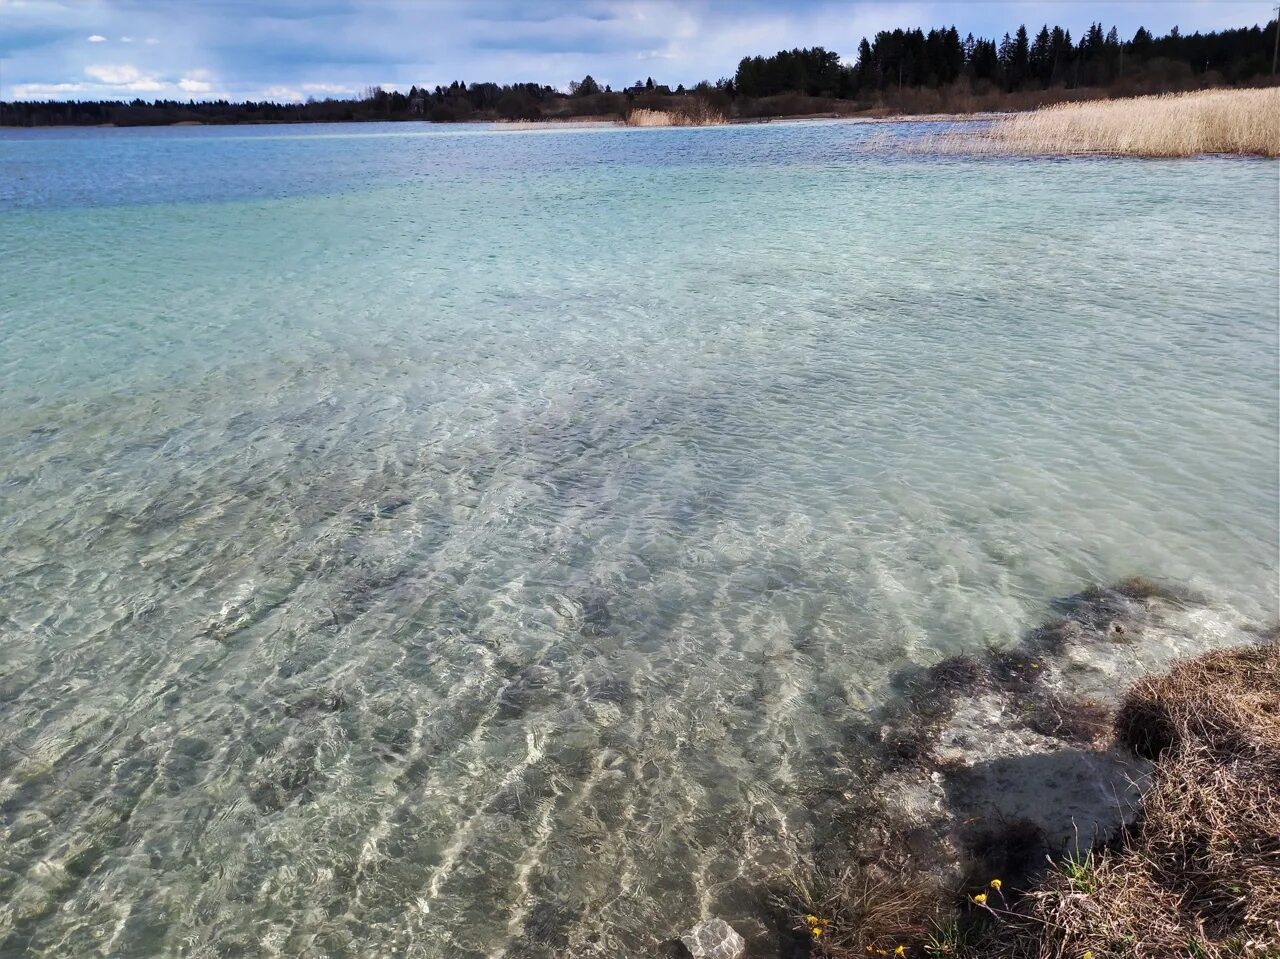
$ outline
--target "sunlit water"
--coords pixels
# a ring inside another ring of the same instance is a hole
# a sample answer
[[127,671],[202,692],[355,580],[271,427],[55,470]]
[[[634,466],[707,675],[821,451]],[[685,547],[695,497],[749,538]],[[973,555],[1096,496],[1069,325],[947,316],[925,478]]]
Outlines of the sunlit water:
[[1193,585],[1232,617],[1274,618],[1278,599],[1277,164],[1224,158],[1173,162],[933,159],[866,148],[877,128],[834,123],[681,130],[530,132],[374,126],[0,133],[0,956],[634,956],[710,914],[748,922],[761,881],[804,865],[810,796],[847,723],[883,699],[892,670],[988,642],[1009,642],[1042,619],[1052,598],[1131,572]]

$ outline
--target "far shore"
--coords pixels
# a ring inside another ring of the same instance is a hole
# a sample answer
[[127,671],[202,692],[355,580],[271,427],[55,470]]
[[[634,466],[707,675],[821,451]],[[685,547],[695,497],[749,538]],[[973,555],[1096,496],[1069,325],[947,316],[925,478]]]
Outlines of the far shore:
[[[1048,156],[1108,156],[1150,158],[1174,158],[1214,155],[1280,158],[1280,87],[1201,90],[1181,93],[1060,102],[1025,110],[969,112],[893,113],[881,108],[855,112],[823,112],[761,116],[729,116],[703,99],[692,98],[673,109],[634,108],[625,115],[599,114],[529,120],[472,120],[451,122],[488,123],[510,131],[629,127],[708,127],[746,124],[810,122],[820,120],[873,125],[931,124],[943,128],[899,144],[908,151],[965,155]],[[202,121],[184,120],[169,126],[203,126]],[[449,125],[420,119],[435,126]]]
[[[873,110],[855,114],[831,112],[791,114],[771,117],[735,117],[726,119],[722,125],[755,125],[833,120],[855,123],[871,124],[988,122],[999,117],[1034,112],[1034,109],[967,113],[932,113],[928,114],[898,113]],[[481,125],[530,128],[625,127],[625,121],[617,117],[582,116],[531,120],[470,119],[455,121],[346,120],[331,122],[360,125],[379,123],[415,123],[438,127]],[[317,121],[247,121],[232,123],[210,123],[203,121],[184,120],[165,124],[51,124],[34,127],[30,126],[0,123],[1,130],[128,129],[159,129],[180,127],[317,126]]]
[[[1148,158],[1175,158],[1208,155],[1230,155],[1272,158],[1280,156],[1280,87],[1245,89],[1220,89],[1146,96],[1058,103],[1032,110],[1002,112],[895,114],[880,113],[793,115],[764,118],[729,118],[705,107],[696,112],[637,110],[615,124],[642,127],[720,126],[742,123],[811,121],[817,119],[843,120],[851,123],[897,125],[908,123],[942,125],[945,130],[902,145],[908,150],[966,155],[1074,156],[1122,156]],[[513,129],[538,129],[557,121],[528,121],[511,123]],[[562,129],[573,124],[560,122]],[[976,128],[967,125],[986,123]]]

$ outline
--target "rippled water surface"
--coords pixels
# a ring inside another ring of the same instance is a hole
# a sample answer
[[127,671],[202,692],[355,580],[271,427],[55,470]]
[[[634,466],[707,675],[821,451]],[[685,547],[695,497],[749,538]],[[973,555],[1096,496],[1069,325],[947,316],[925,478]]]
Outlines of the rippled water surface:
[[1278,521],[1277,164],[1265,161],[971,160],[878,152],[868,126],[817,123],[692,130],[521,132],[400,126],[0,132],[0,956],[636,956],[705,915],[748,917],[759,882],[804,862],[808,803],[846,724],[882,699],[893,669],[1019,635],[1081,585],[1137,572],[1192,585],[1233,616],[1275,617]]

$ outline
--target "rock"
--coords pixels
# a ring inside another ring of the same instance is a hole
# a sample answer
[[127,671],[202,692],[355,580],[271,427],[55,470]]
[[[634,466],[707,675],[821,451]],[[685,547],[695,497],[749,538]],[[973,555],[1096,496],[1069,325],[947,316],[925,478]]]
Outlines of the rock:
[[658,955],[659,959],[691,959],[692,955],[688,948],[681,939],[671,939],[662,943],[659,947]]
[[378,504],[377,514],[379,519],[389,519],[406,506],[410,505],[412,501],[404,497],[395,497],[383,501]]
[[737,959],[745,952],[745,940],[724,920],[712,918],[699,923],[688,933],[680,938],[694,959]]

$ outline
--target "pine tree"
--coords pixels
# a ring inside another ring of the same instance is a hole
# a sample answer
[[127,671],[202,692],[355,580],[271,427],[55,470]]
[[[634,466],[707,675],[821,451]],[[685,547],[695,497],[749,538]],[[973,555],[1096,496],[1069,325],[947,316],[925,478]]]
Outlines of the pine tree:
[[1041,88],[1048,88],[1051,79],[1053,62],[1051,49],[1052,37],[1046,23],[1037,34],[1031,47],[1029,57],[1030,73]]
[[946,32],[944,43],[945,71],[944,82],[953,82],[960,77],[964,69],[965,61],[965,52],[960,40],[958,31],[953,24]]
[[1008,79],[1008,85],[1011,90],[1020,87],[1025,80],[1029,71],[1029,44],[1028,35],[1025,25],[1020,25],[1017,30],[1012,50],[1012,61]]
[[881,85],[881,76],[878,64],[873,54],[872,47],[864,36],[859,45],[857,62],[855,68],[857,79],[857,84],[860,91],[878,90]]
[[1059,26],[1055,25],[1051,33],[1050,40],[1048,74],[1047,84],[1051,85],[1062,81],[1071,56],[1071,44],[1069,32],[1065,31]]

